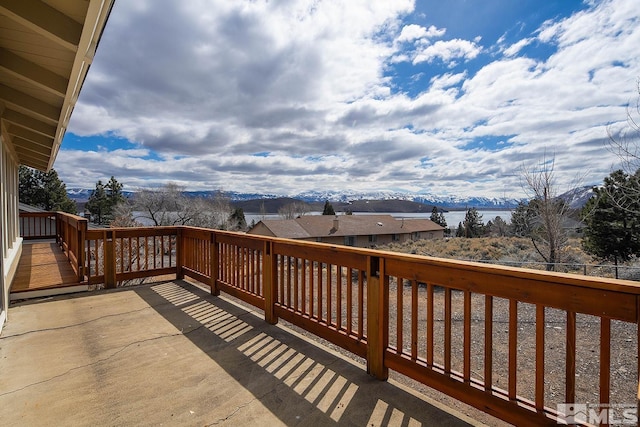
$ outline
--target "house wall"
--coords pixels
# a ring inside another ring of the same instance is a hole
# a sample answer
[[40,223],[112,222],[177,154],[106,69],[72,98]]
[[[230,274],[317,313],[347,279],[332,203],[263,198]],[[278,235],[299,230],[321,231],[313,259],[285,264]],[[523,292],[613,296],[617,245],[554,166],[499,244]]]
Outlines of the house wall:
[[443,239],[444,237],[444,230],[437,230],[433,231],[429,231],[417,232],[417,236],[414,237],[414,240],[423,239]]
[[7,318],[10,285],[16,272],[22,249],[22,239],[19,233],[18,202],[18,163],[12,147],[8,140],[4,125],[0,134],[0,257],[2,261],[0,267],[0,332]]
[[[423,239],[433,239],[444,238],[444,231],[439,230],[437,231],[419,232],[414,234],[410,233],[400,234],[395,235],[397,240],[394,240],[394,235],[390,234],[384,235],[375,235],[375,241],[371,241],[369,235],[354,236],[354,246],[364,248],[381,245],[386,245],[395,242],[400,243],[412,240]],[[345,237],[342,236],[330,237],[322,237],[320,240],[314,239],[314,241],[319,241],[323,243],[338,245],[345,245]]]

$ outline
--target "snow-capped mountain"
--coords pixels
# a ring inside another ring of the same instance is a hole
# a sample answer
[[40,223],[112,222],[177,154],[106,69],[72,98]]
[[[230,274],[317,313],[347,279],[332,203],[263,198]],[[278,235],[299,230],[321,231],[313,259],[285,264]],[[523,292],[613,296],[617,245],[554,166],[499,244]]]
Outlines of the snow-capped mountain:
[[354,200],[406,200],[434,206],[450,208],[472,208],[470,207],[489,209],[510,209],[515,207],[520,201],[519,199],[507,198],[442,196],[431,194],[414,193],[387,191],[361,193],[345,191],[346,192],[318,192],[314,191],[293,195],[289,195],[289,197],[300,199],[308,202],[323,201],[327,200],[332,201],[348,202]]
[[[357,192],[348,190],[346,191],[313,191],[296,194],[278,194],[243,193],[225,190],[224,195],[234,201],[242,201],[260,199],[272,199],[280,197],[286,197],[311,202],[323,202],[327,200],[334,202],[346,202],[357,200],[406,200],[428,205],[454,209],[461,208],[500,209],[513,209],[520,200],[511,198],[468,197],[442,196],[430,194],[410,193],[398,191]],[[68,188],[67,192],[70,198],[78,202],[86,202],[90,196],[93,190],[73,188]],[[192,197],[215,197],[218,191],[187,191],[186,195]],[[134,193],[125,191],[124,195],[128,197]]]
[[559,196],[561,198],[567,202],[571,208],[580,208],[585,205],[588,200],[593,196],[593,186],[582,186],[566,192]]

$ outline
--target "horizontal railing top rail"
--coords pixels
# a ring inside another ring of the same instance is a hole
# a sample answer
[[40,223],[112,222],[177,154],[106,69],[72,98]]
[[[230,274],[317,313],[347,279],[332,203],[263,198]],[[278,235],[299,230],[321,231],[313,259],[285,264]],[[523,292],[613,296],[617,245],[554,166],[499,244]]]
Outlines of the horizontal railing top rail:
[[[629,391],[612,380],[613,363],[623,363],[620,372],[633,373],[633,397],[638,392],[638,328],[640,300],[640,282],[534,270],[469,261],[454,260],[191,227],[159,227],[86,229],[86,223],[67,215],[60,221],[70,227],[61,236],[76,242],[64,242],[78,259],[80,270],[91,283],[109,283],[164,274],[191,277],[210,286],[214,295],[224,291],[264,310],[266,320],[274,324],[280,317],[367,359],[367,371],[383,380],[391,368],[489,413],[516,424],[555,423],[566,419],[550,405],[590,399],[595,385],[598,405],[608,405]],[[634,326],[634,332],[615,333],[616,320]],[[560,375],[563,391],[550,392],[547,387]],[[580,329],[592,323],[597,322],[596,332]],[[587,360],[581,352],[591,346]],[[594,356],[599,362],[589,364]],[[523,379],[528,370],[534,373]],[[611,351],[621,351],[624,357]]]

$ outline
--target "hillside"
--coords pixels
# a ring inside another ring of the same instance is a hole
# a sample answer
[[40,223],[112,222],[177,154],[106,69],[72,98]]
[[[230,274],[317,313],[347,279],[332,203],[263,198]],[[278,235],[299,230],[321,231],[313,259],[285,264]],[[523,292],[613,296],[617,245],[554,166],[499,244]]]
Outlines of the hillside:
[[[378,249],[451,259],[489,262],[497,264],[537,269],[543,270],[545,266],[529,239],[513,237],[488,237],[484,238],[455,238],[432,240],[422,240],[389,244]],[[615,271],[613,265],[605,265],[597,259],[583,251],[580,239],[572,238],[560,257],[564,265],[558,266],[558,271],[579,274],[584,274],[586,265],[586,271],[588,275],[602,277],[615,277]],[[640,269],[637,261],[632,261],[619,267],[619,277],[625,279],[640,280]]]

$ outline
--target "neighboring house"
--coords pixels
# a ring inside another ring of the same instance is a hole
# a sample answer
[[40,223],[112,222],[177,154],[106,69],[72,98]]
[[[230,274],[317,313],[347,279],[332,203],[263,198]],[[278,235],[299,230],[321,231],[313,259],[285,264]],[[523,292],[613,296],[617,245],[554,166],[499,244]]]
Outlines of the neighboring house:
[[0,332],[6,319],[9,297],[9,287],[16,272],[22,249],[23,240],[20,235],[18,189],[18,168],[23,165],[46,171],[50,170],[56,158],[70,118],[112,7],[114,0],[85,0],[27,1],[0,1],[0,47],[2,72],[0,76],[0,300]]
[[248,234],[313,241],[332,244],[362,247],[368,247],[396,242],[421,239],[439,239],[444,237],[444,228],[428,219],[397,219],[389,215],[342,215],[338,216],[318,215],[308,215],[289,220],[262,220],[249,230]]

